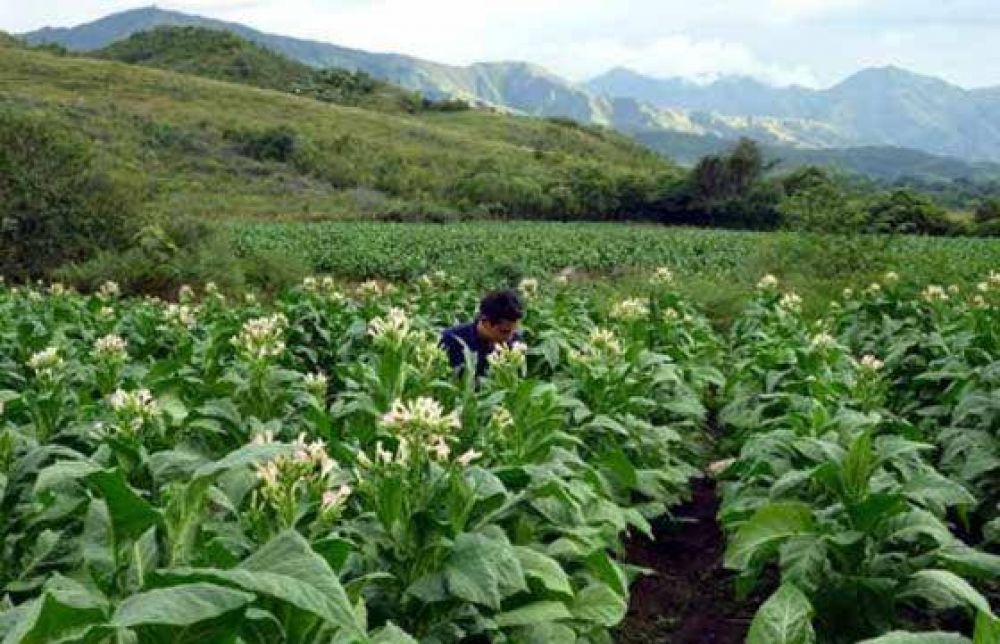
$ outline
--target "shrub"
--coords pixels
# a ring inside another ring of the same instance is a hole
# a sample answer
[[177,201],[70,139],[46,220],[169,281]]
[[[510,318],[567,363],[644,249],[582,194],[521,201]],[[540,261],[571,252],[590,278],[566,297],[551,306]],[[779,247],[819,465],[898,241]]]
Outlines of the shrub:
[[86,260],[100,250],[122,248],[141,225],[138,214],[143,188],[134,176],[110,172],[100,168],[90,141],[42,115],[29,114],[15,108],[0,109],[0,273],[18,278],[37,278],[46,275],[52,268],[67,262]]
[[259,161],[275,161],[285,163],[292,160],[299,146],[299,138],[295,130],[286,126],[278,126],[261,130],[232,130],[225,133],[227,139],[237,144],[240,153],[244,155]]

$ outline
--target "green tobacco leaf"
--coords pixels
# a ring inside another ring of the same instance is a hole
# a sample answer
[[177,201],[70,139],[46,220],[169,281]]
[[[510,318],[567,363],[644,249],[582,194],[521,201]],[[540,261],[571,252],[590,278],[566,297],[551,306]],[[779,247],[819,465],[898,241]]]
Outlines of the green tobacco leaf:
[[978,578],[988,580],[1000,579],[1000,555],[984,552],[964,545],[958,544],[943,551],[940,555],[943,564],[947,566],[951,571],[965,578]]
[[108,607],[107,599],[74,580],[55,574],[45,585],[41,595],[27,604],[20,611],[16,622],[3,640],[3,644],[46,644],[84,629],[88,626],[102,622],[106,619]]
[[444,578],[448,591],[456,597],[499,610],[502,600],[509,595],[527,589],[521,564],[515,551],[508,542],[474,533],[462,533],[455,540],[453,550],[444,570]]
[[807,597],[793,584],[785,583],[763,604],[754,617],[746,640],[747,644],[812,644],[816,639],[812,624],[813,608]]
[[156,589],[128,597],[119,606],[111,621],[116,626],[126,628],[145,625],[189,626],[205,620],[212,619],[245,606],[256,598],[253,594],[209,583],[192,583],[166,588]]
[[984,612],[979,612],[975,623],[974,638],[973,644],[995,644],[1000,641],[1000,619]]
[[364,637],[364,631],[359,625],[348,597],[336,574],[323,557],[313,551],[306,540],[294,530],[285,530],[235,568],[229,570],[182,568],[164,570],[156,574],[165,580],[206,580],[232,584],[249,591],[277,598],[305,611],[315,614],[326,621],[332,626],[342,628],[356,637]]
[[526,577],[537,580],[549,591],[568,595],[572,595],[572,589],[568,576],[556,560],[544,554],[538,552],[528,547],[515,547],[516,554]]
[[371,635],[370,640],[371,644],[418,644],[417,640],[391,622]]
[[564,624],[549,622],[520,627],[509,634],[509,641],[513,644],[576,644],[578,640],[576,634],[572,628]]
[[976,609],[988,613],[992,613],[987,600],[965,580],[949,571],[932,569],[919,571],[913,574],[900,595],[900,599],[918,598],[926,600],[932,607],[943,609],[961,606],[970,606]]
[[586,562],[587,567],[590,572],[601,581],[605,583],[621,596],[627,599],[628,589],[628,581],[624,571],[619,563],[611,558],[605,550],[598,550],[587,557]]
[[784,502],[765,505],[756,512],[751,519],[741,526],[730,541],[725,554],[725,567],[737,570],[746,570],[759,553],[765,552],[776,546],[782,541],[793,536],[808,534],[814,530],[814,522],[811,508],[804,503]]
[[159,523],[162,518],[161,513],[138,495],[127,483],[118,469],[94,472],[85,479],[95,487],[106,502],[114,530],[116,540],[138,537],[150,527]]
[[275,444],[254,445],[254,444],[244,446],[228,454],[220,460],[202,465],[196,469],[193,475],[194,480],[208,478],[237,467],[250,467],[270,460],[279,455],[289,454],[294,450],[293,446],[275,443]]
[[552,601],[539,601],[513,610],[498,614],[493,617],[494,621],[502,628],[521,626],[572,619],[573,616],[563,603]]
[[624,617],[627,609],[626,601],[605,584],[598,583],[590,585],[579,591],[571,607],[572,616],[576,619],[596,623],[608,628],[612,628],[618,625]]
[[867,639],[857,643],[860,644],[971,644],[970,640],[959,634],[936,631],[935,632],[913,633],[899,631],[895,631],[874,639]]

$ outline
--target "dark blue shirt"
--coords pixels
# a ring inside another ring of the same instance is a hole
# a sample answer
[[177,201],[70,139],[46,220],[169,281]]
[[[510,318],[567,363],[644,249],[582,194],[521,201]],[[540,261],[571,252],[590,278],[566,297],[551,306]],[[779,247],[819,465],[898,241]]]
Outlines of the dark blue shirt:
[[[454,326],[443,331],[440,343],[447,352],[452,368],[460,370],[465,364],[464,353],[465,347],[476,355],[476,374],[478,378],[484,376],[488,368],[488,357],[494,348],[480,339],[476,329],[476,322],[474,322]],[[508,344],[523,341],[521,333],[516,332]]]

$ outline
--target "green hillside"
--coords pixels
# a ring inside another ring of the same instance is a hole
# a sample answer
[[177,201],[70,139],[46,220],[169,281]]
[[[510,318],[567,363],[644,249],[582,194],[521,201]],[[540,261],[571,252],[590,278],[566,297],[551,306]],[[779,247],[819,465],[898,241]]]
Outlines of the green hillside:
[[[32,112],[89,137],[98,149],[102,164],[141,176],[150,193],[148,208],[155,213],[203,215],[214,218],[250,217],[317,218],[375,215],[404,218],[417,214],[446,215],[459,212],[525,216],[613,214],[680,173],[675,167],[625,137],[603,130],[479,111],[394,114],[327,103],[301,96],[116,62],[59,56],[14,48],[0,48],[0,100],[5,108]],[[260,68],[259,78],[280,78],[289,69],[272,60]],[[146,60],[168,60],[166,53]]]
[[135,34],[89,55],[100,58],[162,69],[293,93],[320,100],[342,104],[394,111],[414,111],[421,108],[421,98],[418,94],[375,79],[365,73],[337,69],[319,70],[281,55],[229,32],[190,26],[179,27],[167,26]]

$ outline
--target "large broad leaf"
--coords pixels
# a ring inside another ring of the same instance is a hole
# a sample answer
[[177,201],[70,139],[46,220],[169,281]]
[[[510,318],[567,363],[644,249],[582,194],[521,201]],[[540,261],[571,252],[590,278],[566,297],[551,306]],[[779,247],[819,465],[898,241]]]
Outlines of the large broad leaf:
[[551,601],[539,601],[513,610],[498,614],[493,617],[494,621],[502,628],[521,626],[572,619],[572,615],[563,603]]
[[811,509],[807,504],[789,502],[785,503],[771,503],[760,508],[751,519],[741,526],[728,545],[725,555],[725,566],[732,569],[746,570],[759,553],[764,553],[777,546],[789,537],[807,534],[813,531],[814,523]]
[[277,443],[271,444],[257,445],[253,444],[242,447],[228,454],[220,460],[202,465],[195,470],[193,476],[194,480],[209,478],[221,473],[237,467],[248,467],[263,463],[280,455],[290,454],[294,450],[294,446]]
[[41,644],[55,641],[106,619],[108,606],[105,598],[79,583],[56,574],[46,584],[40,596],[20,609],[17,622],[5,636],[2,644]]
[[113,470],[93,472],[85,479],[98,490],[106,502],[114,530],[116,540],[138,537],[150,527],[161,522],[161,513],[137,494],[127,483],[118,469]]
[[146,625],[189,626],[205,620],[213,619],[227,613],[244,607],[256,598],[253,594],[218,585],[206,583],[192,583],[166,588],[156,589],[128,597],[119,605],[112,619],[114,626],[128,628]]
[[576,634],[572,628],[564,624],[551,622],[530,625],[517,629],[510,633],[509,640],[512,644],[576,644],[578,640]]
[[813,608],[807,597],[793,584],[785,583],[760,607],[753,620],[746,640],[747,644],[812,644],[816,639],[812,624]]
[[983,552],[956,542],[956,545],[943,551],[940,556],[942,563],[948,567],[951,571],[965,578],[977,578],[993,580],[1000,579],[1000,555]]
[[364,631],[358,623],[350,602],[336,574],[323,557],[313,551],[306,540],[294,530],[285,530],[235,568],[229,570],[178,568],[158,572],[157,576],[166,580],[206,580],[232,584],[249,591],[276,598],[320,617],[332,626],[344,629],[353,636],[364,637]]
[[568,595],[572,595],[572,589],[568,576],[556,560],[544,554],[538,552],[528,547],[523,546],[514,548],[526,578],[537,580],[549,591]]
[[935,631],[936,632],[912,633],[900,631],[895,631],[877,638],[864,640],[857,644],[971,644],[970,640],[963,636],[958,634]]
[[994,644],[1000,641],[1000,619],[984,612],[980,612],[977,617],[974,633],[974,644]]
[[932,607],[943,609],[962,606],[970,606],[976,609],[988,613],[992,613],[988,601],[966,581],[950,571],[933,569],[919,571],[913,574],[900,595],[901,599],[919,598],[928,601]]
[[510,595],[527,589],[521,564],[514,549],[506,540],[475,533],[464,533],[455,538],[453,550],[445,566],[444,579],[449,593],[458,598],[499,610],[502,600]]
[[596,623],[608,628],[616,627],[625,616],[627,605],[624,599],[605,584],[597,583],[588,586],[578,592],[570,609],[575,619]]
[[417,644],[417,640],[401,629],[391,622],[371,635],[370,640],[371,644]]

